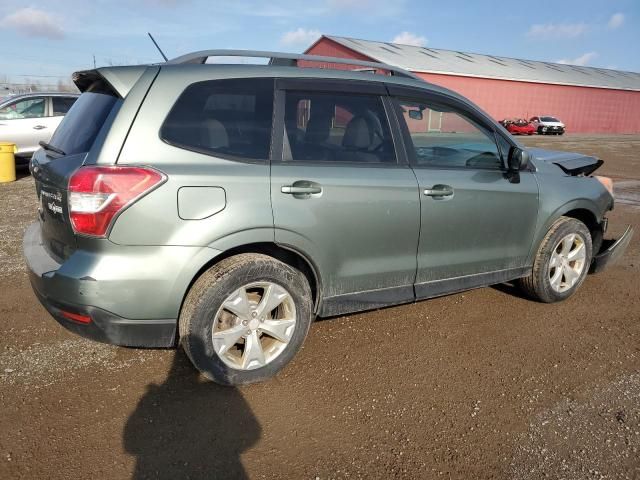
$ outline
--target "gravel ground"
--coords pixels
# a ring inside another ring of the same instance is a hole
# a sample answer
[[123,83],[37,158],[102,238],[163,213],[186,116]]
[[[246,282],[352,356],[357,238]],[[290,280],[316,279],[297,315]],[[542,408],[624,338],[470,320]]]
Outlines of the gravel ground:
[[[289,478],[325,479],[350,478],[493,478],[522,480],[546,478],[583,479],[640,478],[640,241],[636,236],[622,262],[603,273],[588,278],[578,294],[562,304],[544,305],[525,300],[508,284],[403,306],[316,322],[301,352],[287,369],[268,383],[238,388],[225,388],[203,381],[180,351],[126,349],[90,342],[67,333],[50,318],[31,293],[20,252],[22,231],[35,216],[35,198],[32,180],[27,176],[12,184],[0,186],[0,400],[0,479]],[[573,136],[524,138],[525,144],[597,154],[607,161],[600,173],[616,178],[616,191],[623,197],[609,219],[612,236],[631,223],[640,233],[640,136]]]
[[34,184],[30,176],[22,176],[18,181],[0,185],[0,278],[9,277],[19,272],[25,271],[21,250],[21,241],[22,235],[27,226],[34,221],[37,209],[37,201]]

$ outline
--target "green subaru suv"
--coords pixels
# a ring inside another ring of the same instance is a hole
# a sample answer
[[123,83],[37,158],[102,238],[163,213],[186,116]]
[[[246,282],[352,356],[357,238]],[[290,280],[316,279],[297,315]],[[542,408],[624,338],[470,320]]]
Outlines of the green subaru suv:
[[[425,82],[394,66],[350,60],[266,52],[202,51],[156,65],[99,68],[74,74],[74,81],[82,93],[49,142],[35,153],[30,166],[39,200],[39,219],[25,232],[24,249],[33,290],[50,314],[67,329],[93,339],[125,346],[166,347],[181,345],[195,366],[207,377],[224,385],[261,381],[278,373],[300,349],[313,319],[407,303],[502,282],[517,281],[528,296],[544,303],[565,300],[579,288],[589,271],[598,271],[621,255],[633,236],[630,227],[619,240],[603,240],[607,225],[606,213],[614,207],[611,179],[591,175],[603,161],[582,155],[524,148],[482,110],[454,92]],[[207,59],[221,54],[271,58],[267,65],[207,64]]]

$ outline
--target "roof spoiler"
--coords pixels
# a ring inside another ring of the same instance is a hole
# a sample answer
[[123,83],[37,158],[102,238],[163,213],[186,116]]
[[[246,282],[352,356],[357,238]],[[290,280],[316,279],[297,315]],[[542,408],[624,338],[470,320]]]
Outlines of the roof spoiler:
[[391,75],[423,81],[420,77],[405,69],[387,64],[378,62],[372,62],[343,58],[323,56],[266,51],[213,49],[198,51],[186,54],[168,61],[167,64],[204,64],[209,57],[244,57],[269,58],[269,65],[278,66],[286,66],[297,67],[299,61],[315,62],[335,64],[342,64],[355,66],[361,69],[382,70],[389,71]]
[[134,66],[102,67],[91,70],[79,71],[72,74],[72,80],[81,92],[86,91],[95,81],[104,80],[122,99],[126,96],[140,78],[149,67],[148,65],[136,65]]

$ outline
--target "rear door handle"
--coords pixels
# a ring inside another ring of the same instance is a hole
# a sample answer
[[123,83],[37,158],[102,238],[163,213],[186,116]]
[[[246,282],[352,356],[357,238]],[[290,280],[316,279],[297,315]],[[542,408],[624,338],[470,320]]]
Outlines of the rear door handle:
[[316,185],[304,186],[290,185],[286,185],[281,187],[281,192],[285,194],[318,194],[322,192],[322,188]]
[[33,127],[33,129],[38,130],[39,130],[47,128],[46,126],[42,125],[37,125]]
[[424,190],[424,195],[434,197],[446,197],[453,196],[454,192],[453,188],[447,185],[434,185],[432,188]]

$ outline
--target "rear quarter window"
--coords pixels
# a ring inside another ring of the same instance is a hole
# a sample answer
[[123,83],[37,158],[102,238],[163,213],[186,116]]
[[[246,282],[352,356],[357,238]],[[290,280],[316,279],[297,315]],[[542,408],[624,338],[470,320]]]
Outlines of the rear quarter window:
[[162,140],[174,146],[210,155],[249,160],[264,160],[268,158],[270,149],[273,108],[273,79],[252,79],[215,80],[195,83],[186,88],[175,103],[160,129],[160,136]]

